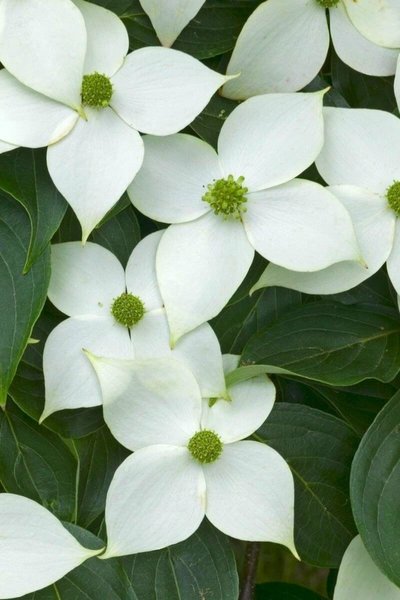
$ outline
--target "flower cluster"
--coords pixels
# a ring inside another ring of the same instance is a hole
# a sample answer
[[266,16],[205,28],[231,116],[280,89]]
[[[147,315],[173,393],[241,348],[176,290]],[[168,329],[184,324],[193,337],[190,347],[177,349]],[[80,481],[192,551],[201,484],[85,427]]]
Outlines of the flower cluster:
[[[272,542],[284,545],[298,558],[294,528],[295,486],[291,468],[276,450],[252,436],[273,410],[276,392],[265,365],[256,372],[232,354],[224,354],[209,321],[221,313],[247,276],[256,253],[269,263],[252,290],[276,285],[311,294],[333,294],[353,288],[386,265],[393,286],[400,295],[400,122],[397,116],[378,110],[323,106],[328,90],[303,91],[323,67],[331,40],[341,61],[367,75],[395,75],[400,45],[400,6],[387,0],[379,11],[376,2],[347,0],[268,0],[259,4],[241,31],[224,75],[171,46],[204,4],[204,0],[139,0],[162,44],[129,51],[129,37],[123,20],[109,10],[85,0],[0,0],[0,153],[15,152],[17,148],[46,148],[49,176],[80,222],[83,240],[52,243],[48,300],[66,317],[48,334],[43,355],[45,402],[40,423],[61,410],[99,407],[114,438],[131,453],[114,472],[104,509],[108,543],[98,550],[86,549],[46,508],[23,496],[0,492],[0,598],[15,598],[48,586],[91,557],[105,559],[161,549],[189,538],[206,518],[220,531],[239,540]],[[134,246],[125,268],[111,251],[87,238],[125,193],[136,211],[162,225]],[[399,590],[379,573],[358,536],[346,550],[334,598],[398,598]],[[223,97],[238,101],[219,131],[217,149],[186,130],[218,90]],[[314,164],[325,185],[308,179],[308,169]],[[394,84],[400,111],[400,66]]]

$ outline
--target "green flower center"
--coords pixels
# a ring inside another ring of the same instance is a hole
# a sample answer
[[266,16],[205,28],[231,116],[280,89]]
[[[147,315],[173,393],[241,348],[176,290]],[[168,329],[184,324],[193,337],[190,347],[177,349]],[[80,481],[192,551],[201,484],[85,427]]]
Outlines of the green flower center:
[[108,106],[113,94],[113,87],[111,81],[106,75],[95,72],[95,73],[83,76],[81,95],[83,105],[99,108],[103,108]]
[[386,196],[388,203],[390,207],[396,214],[396,215],[400,216],[400,181],[395,180],[391,186],[389,186],[386,192]]
[[113,301],[111,308],[111,312],[115,319],[121,324],[127,327],[131,327],[137,323],[143,318],[145,311],[144,304],[140,298],[129,293],[123,293]]
[[194,458],[201,463],[211,463],[218,459],[223,449],[223,445],[219,437],[215,432],[208,430],[202,430],[193,435],[188,444],[188,448]]
[[243,212],[247,210],[245,204],[247,201],[247,196],[248,188],[243,186],[244,178],[242,176],[235,180],[232,175],[228,175],[228,177],[217,180],[207,185],[207,192],[202,196],[202,200],[209,203],[215,214],[219,215],[223,215],[224,219],[231,217],[240,219]]
[[340,0],[316,0],[318,4],[324,8],[332,8],[338,5],[339,1]]

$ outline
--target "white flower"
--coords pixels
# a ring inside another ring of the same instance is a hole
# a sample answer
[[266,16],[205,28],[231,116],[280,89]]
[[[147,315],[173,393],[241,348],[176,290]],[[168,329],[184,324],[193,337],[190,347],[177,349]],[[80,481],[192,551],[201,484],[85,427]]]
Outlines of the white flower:
[[148,15],[155,30],[163,46],[170,47],[185,27],[196,15],[206,0],[139,0],[142,7]]
[[53,583],[88,559],[100,553],[104,550],[90,550],[80,545],[77,541],[50,512],[36,502],[24,497],[7,493],[0,493],[0,599],[16,598],[43,588]]
[[353,288],[375,273],[387,260],[387,271],[396,290],[400,294],[400,120],[392,114],[379,110],[325,108],[325,145],[316,163],[323,178],[331,185],[330,189],[348,210],[352,218],[362,253],[367,265],[367,269],[355,263],[343,262],[314,273],[298,273],[270,264],[265,271],[254,289],[267,286],[278,285],[313,294],[334,294]]
[[219,156],[210,146],[196,138],[181,134],[165,138],[144,136],[146,155],[142,169],[128,190],[129,196],[136,207],[148,216],[159,221],[173,223],[162,236],[157,256],[157,276],[174,340],[217,314],[224,307],[247,273],[256,250],[264,257],[287,268],[302,271],[316,271],[338,261],[359,259],[359,251],[350,217],[338,200],[321,186],[309,181],[294,178],[312,163],[320,151],[323,143],[322,92],[314,94],[281,94],[260,96],[246,101],[234,110],[223,125],[218,142]]
[[[0,70],[0,139],[15,145],[37,147],[49,145],[47,159],[50,174],[56,186],[72,207],[81,223],[84,242],[95,226],[121,196],[141,166],[143,158],[143,143],[138,131],[159,135],[175,133],[189,124],[205,106],[214,92],[226,81],[226,77],[212,71],[190,56],[171,49],[156,47],[141,48],[127,56],[129,41],[125,26],[113,12],[83,0],[75,0],[76,7],[66,0],[52,0],[56,10],[43,11],[41,19],[26,20],[25,10],[29,2],[11,2],[5,0],[2,10],[15,12],[16,27],[6,26],[0,36],[0,58],[8,70]],[[49,44],[58,34],[61,27],[61,37],[51,49]],[[53,30],[57,18],[66,21]],[[44,43],[38,42],[39,35],[47,36]],[[33,39],[38,45],[30,45]]]
[[[183,540],[195,532],[205,515],[219,529],[228,535],[244,540],[269,541],[284,544],[296,555],[293,538],[294,516],[294,483],[289,467],[276,451],[259,442],[242,440],[253,433],[264,421],[273,407],[275,392],[273,385],[264,374],[228,388],[231,400],[203,399],[197,381],[186,367],[172,358],[143,361],[125,361],[92,357],[91,361],[99,378],[103,399],[104,418],[114,436],[134,453],[117,469],[109,489],[106,502],[106,521],[108,544],[103,558],[159,549]],[[229,357],[226,367],[231,369],[237,367],[237,358]]]
[[398,0],[330,0],[269,0],[260,5],[248,19],[237,41],[227,70],[228,74],[242,73],[238,79],[227,82],[223,88],[223,96],[240,100],[263,93],[297,91],[313,80],[324,64],[328,51],[330,39],[325,7],[329,7],[330,32],[336,52],[345,63],[356,70],[369,75],[394,75],[400,44],[400,5]]
[[344,555],[341,563],[335,588],[333,600],[379,600],[400,600],[400,589],[389,580],[379,569],[369,555],[359,535],[352,540]]
[[[170,334],[155,275],[155,254],[162,232],[156,232],[143,239],[133,250],[125,271],[116,257],[106,249],[96,244],[73,242],[52,245],[52,274],[48,294],[50,299],[57,308],[70,317],[57,326],[50,334],[45,345],[43,359],[46,394],[45,406],[41,421],[57,410],[101,405],[101,394],[96,377],[83,349],[104,356],[119,358],[151,358],[169,355],[171,351],[169,340]],[[222,368],[217,361],[220,351],[218,340],[208,324],[204,324],[178,343],[172,353],[189,366],[198,379],[202,380],[203,370],[208,373],[207,386],[202,392],[212,395],[225,394],[225,386]]]

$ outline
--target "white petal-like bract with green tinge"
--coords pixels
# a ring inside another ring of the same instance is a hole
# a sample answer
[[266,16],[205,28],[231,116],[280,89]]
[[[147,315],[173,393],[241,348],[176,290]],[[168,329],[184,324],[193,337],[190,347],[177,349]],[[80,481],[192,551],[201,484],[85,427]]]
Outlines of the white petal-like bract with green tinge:
[[348,547],[343,557],[339,570],[335,588],[333,600],[400,600],[400,589],[391,582],[379,569],[369,555],[364,545],[360,536],[356,536]]
[[[106,505],[108,544],[104,558],[158,549],[185,539],[196,530],[204,516],[225,533],[239,539],[277,542],[285,545],[297,556],[293,538],[294,516],[294,484],[290,469],[278,453],[261,443],[240,441],[260,426],[271,411],[275,397],[274,386],[265,374],[228,388],[228,398],[201,398],[200,385],[186,367],[170,358],[141,361],[126,361],[106,359],[90,356],[91,361],[99,379],[103,396],[105,420],[114,436],[127,447],[136,451],[117,470],[109,490]],[[250,488],[253,500],[249,500]]]
[[[15,146],[37,147],[48,146],[48,169],[55,185],[72,207],[82,227],[82,238],[84,243],[93,229],[120,198],[139,170],[143,160],[143,144],[138,131],[164,136],[175,133],[189,125],[208,103],[211,97],[229,78],[210,69],[189,54],[161,47],[148,47],[137,50],[128,55],[129,41],[125,25],[114,13],[98,5],[81,0],[58,0],[49,4],[49,0],[23,0],[17,3],[1,0],[0,17],[6,25],[0,31],[0,60],[10,66],[10,73],[5,70],[0,74],[0,140]],[[28,25],[26,15],[31,15],[33,24]],[[39,17],[41,6],[43,18]],[[27,53],[26,42],[30,45]]]
[[322,109],[323,91],[311,94],[272,94],[252,98],[237,107],[224,122],[218,141],[218,154],[206,143],[185,134],[180,134],[161,139],[151,136],[144,136],[145,158],[141,171],[127,190],[133,204],[151,218],[172,224],[164,233],[157,252],[157,275],[174,343],[187,332],[216,316],[227,303],[247,274],[256,250],[264,257],[284,267],[304,271],[315,271],[344,260],[362,261],[350,216],[340,202],[318,183],[293,179],[311,165],[322,149],[324,139]]
[[170,47],[182,31],[195,16],[206,0],[140,0],[141,5],[149,17],[159,39],[164,46]]
[[0,492],[0,598],[6,600],[23,596],[41,589],[55,582],[89,558],[99,555],[103,550],[90,550],[81,546],[78,542],[49,511],[39,504],[22,496]]

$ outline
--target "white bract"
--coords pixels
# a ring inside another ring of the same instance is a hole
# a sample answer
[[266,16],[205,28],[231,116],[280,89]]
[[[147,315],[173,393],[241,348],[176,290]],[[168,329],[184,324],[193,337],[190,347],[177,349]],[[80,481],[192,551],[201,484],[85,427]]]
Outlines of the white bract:
[[[104,418],[114,436],[135,454],[127,458],[117,470],[111,483],[106,500],[106,522],[108,542],[104,558],[159,549],[183,540],[195,532],[205,515],[218,530],[242,540],[269,541],[286,545],[296,555],[293,536],[294,518],[294,483],[289,467],[276,451],[259,442],[242,440],[252,434],[264,421],[272,409],[275,397],[275,388],[265,374],[227,388],[231,400],[202,398],[201,389],[191,372],[181,363],[172,358],[138,361],[107,359],[90,356],[102,389]],[[237,357],[233,367],[231,356],[227,362],[231,369],[237,366]],[[203,373],[203,387],[207,387],[207,373]]]
[[369,555],[359,535],[352,540],[344,555],[341,563],[335,588],[333,600],[400,600],[400,589],[389,580],[379,569]]
[[235,99],[243,99],[260,94],[274,92],[292,92],[301,89],[315,78],[326,60],[330,39],[325,7],[329,8],[330,30],[333,44],[338,55],[347,64],[356,70],[369,75],[394,75],[400,44],[400,5],[398,0],[285,0],[269,0],[260,5],[248,19],[237,41],[227,70],[228,74],[241,73],[240,77],[225,84],[222,91],[224,96]]
[[400,294],[400,120],[389,113],[377,110],[325,108],[325,145],[316,162],[319,171],[332,191],[348,210],[352,218],[362,253],[368,268],[349,262],[343,262],[315,273],[301,274],[273,265],[269,265],[254,289],[267,286],[278,285],[313,294],[333,294],[351,289],[370,277],[386,262],[389,275],[396,290]]
[[54,583],[86,560],[99,554],[104,550],[90,550],[81,546],[78,542],[49,511],[37,503],[25,497],[7,493],[0,493],[0,598],[6,600],[19,597],[36,591]]
[[[51,254],[52,272],[48,294],[53,304],[70,318],[58,325],[50,334],[46,341],[43,358],[43,367],[45,379],[46,399],[41,421],[57,410],[101,405],[101,394],[96,376],[83,350],[114,358],[150,358],[169,355],[171,351],[169,340],[170,334],[155,275],[155,254],[162,232],[156,232],[143,239],[132,252],[125,271],[116,257],[106,249],[90,242],[83,246],[78,241],[53,245]],[[171,353],[188,364],[198,379],[202,380],[203,371],[208,372],[207,387],[201,391],[211,395],[225,394],[223,371],[217,360],[220,353],[219,343],[211,327],[206,323],[180,340]]]
[[[188,125],[206,105],[214,92],[226,81],[226,77],[214,72],[189,55],[168,48],[146,47],[127,55],[129,44],[128,34],[121,20],[112,12],[83,0],[74,0],[76,6],[66,0],[53,1],[51,9],[44,0],[40,19],[38,0],[32,2],[32,18],[27,20],[31,0],[12,1],[2,0],[0,7],[7,24],[0,36],[0,59],[6,67],[0,73],[0,138],[10,144],[31,147],[49,146],[47,157],[49,172],[55,184],[74,210],[81,224],[84,242],[95,226],[121,196],[141,166],[143,158],[143,143],[138,131],[164,136],[178,131]],[[9,25],[9,12],[13,15],[15,26]]]
[[170,47],[185,27],[196,15],[206,0],[139,0],[142,7],[148,15],[160,41],[165,46]]
[[218,143],[218,156],[212,147],[197,138],[182,134],[164,138],[144,136],[146,153],[143,167],[128,190],[132,203],[146,215],[162,222],[174,223],[164,233],[157,254],[157,276],[174,340],[219,313],[243,280],[252,262],[255,250],[269,260],[284,267],[300,271],[315,271],[342,260],[360,260],[360,254],[349,214],[335,197],[319,184],[295,178],[315,160],[323,145],[322,91],[314,94],[281,94],[261,96],[248,100],[236,108],[223,124]]

